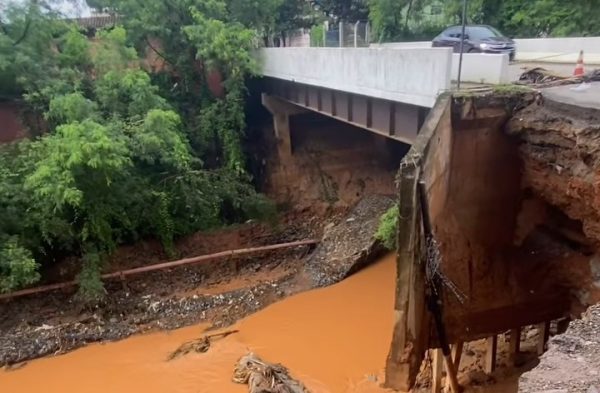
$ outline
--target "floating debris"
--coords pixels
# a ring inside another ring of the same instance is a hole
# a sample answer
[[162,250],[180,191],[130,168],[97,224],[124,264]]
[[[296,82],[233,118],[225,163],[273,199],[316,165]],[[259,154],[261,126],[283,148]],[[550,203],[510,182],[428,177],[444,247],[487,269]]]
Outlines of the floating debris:
[[238,330],[231,330],[227,331],[204,336],[198,339],[187,342],[183,344],[177,349],[168,356],[167,361],[170,361],[193,352],[198,353],[203,353],[207,352],[210,348],[212,340],[224,338],[230,335],[238,332]]
[[253,353],[250,353],[239,359],[234,371],[233,382],[240,384],[247,384],[249,389],[249,393],[309,393],[302,383],[293,379],[289,374],[289,371],[283,366],[279,364],[272,364],[265,362]]

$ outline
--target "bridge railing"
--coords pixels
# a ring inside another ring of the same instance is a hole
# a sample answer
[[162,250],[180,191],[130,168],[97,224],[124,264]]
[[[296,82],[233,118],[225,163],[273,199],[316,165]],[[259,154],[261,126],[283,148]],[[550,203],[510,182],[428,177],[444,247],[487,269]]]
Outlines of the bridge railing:
[[263,48],[259,53],[263,75],[270,77],[357,94],[432,108],[439,93],[451,89],[451,79],[452,50],[448,48],[425,48],[403,49],[371,48]]

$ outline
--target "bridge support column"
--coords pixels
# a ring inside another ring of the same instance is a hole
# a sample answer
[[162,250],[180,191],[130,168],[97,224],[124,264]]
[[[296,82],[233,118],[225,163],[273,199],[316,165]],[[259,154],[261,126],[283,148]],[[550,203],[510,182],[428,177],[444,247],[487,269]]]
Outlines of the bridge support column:
[[289,114],[287,113],[273,113],[273,118],[275,135],[278,143],[278,152],[282,157],[288,157],[292,155],[291,132],[290,133]]
[[282,161],[291,156],[292,154],[292,147],[290,125],[289,121],[291,115],[309,112],[309,111],[275,97],[263,93],[261,98],[263,106],[265,106],[273,116],[275,136],[277,140],[278,153]]

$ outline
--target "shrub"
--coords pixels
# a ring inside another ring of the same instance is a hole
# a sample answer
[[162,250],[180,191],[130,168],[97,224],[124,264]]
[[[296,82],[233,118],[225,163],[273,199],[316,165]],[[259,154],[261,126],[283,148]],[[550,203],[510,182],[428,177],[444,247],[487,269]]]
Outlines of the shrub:
[[17,237],[11,237],[0,243],[0,292],[8,292],[33,283],[39,280],[38,265],[33,258],[31,252],[20,245]]
[[391,250],[395,250],[397,246],[397,232],[398,218],[399,212],[398,205],[394,205],[385,213],[381,216],[378,228],[376,233],[375,238],[381,242],[386,249]]

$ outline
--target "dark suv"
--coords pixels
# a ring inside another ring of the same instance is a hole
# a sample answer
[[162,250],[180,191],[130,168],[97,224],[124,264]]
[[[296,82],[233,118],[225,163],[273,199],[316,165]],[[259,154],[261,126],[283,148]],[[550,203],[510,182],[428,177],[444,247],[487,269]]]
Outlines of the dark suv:
[[[515,59],[515,44],[513,40],[505,36],[496,29],[487,25],[467,25],[465,30],[464,53],[508,53],[511,61]],[[452,47],[455,52],[460,52],[460,44],[461,40],[462,26],[452,26],[445,30],[433,40],[432,47]]]

